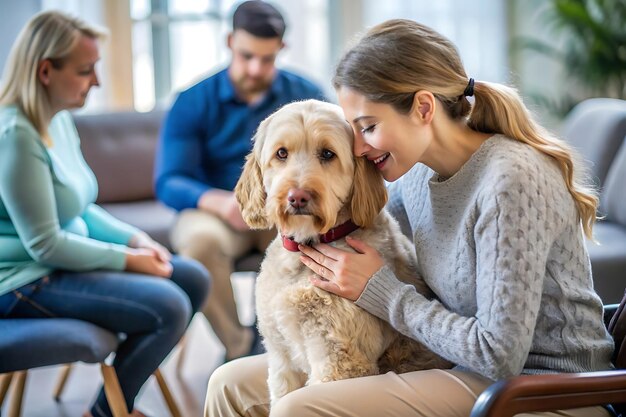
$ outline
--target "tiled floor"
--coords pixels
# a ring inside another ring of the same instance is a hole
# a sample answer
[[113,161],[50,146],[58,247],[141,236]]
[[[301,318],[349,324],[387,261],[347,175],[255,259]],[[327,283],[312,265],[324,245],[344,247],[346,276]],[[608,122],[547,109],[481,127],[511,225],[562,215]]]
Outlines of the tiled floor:
[[[187,334],[187,353],[179,373],[176,368],[179,350],[175,349],[160,368],[171,389],[184,417],[198,417],[202,415],[207,382],[211,373],[220,363],[225,351],[215,337],[203,316],[199,314],[193,319]],[[34,370],[29,373],[23,403],[22,417],[80,417],[90,404],[101,383],[100,371],[98,365],[77,364],[70,375],[60,402],[55,402],[51,395],[59,373],[60,367],[47,367]],[[144,387],[136,404],[137,408],[151,417],[171,417],[155,380],[152,377]],[[233,277],[233,284],[240,309],[240,315],[244,323],[250,323],[253,319],[253,275],[243,274]],[[12,397],[10,392],[2,408],[2,416],[8,415],[8,403]]]

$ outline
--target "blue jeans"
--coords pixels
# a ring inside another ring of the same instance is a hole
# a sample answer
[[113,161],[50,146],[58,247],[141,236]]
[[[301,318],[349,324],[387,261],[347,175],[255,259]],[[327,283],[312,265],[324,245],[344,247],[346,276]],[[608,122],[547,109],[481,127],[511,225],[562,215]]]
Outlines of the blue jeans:
[[[18,289],[32,301],[19,301],[13,293],[0,296],[0,317],[11,318],[36,317],[43,318],[52,316],[85,320],[117,334],[122,332],[126,336],[119,346],[113,363],[129,410],[133,410],[135,397],[146,380],[159,366],[184,333],[194,313],[201,308],[209,289],[209,276],[205,268],[195,261],[178,257],[172,257],[173,273],[170,279],[126,272],[108,271],[78,272],[58,271]],[[110,417],[111,413],[102,388],[90,412],[96,417]]]

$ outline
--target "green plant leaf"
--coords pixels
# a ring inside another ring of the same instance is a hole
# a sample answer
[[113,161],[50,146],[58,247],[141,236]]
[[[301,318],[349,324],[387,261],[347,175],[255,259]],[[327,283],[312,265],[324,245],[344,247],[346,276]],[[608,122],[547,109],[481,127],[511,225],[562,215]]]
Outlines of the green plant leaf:
[[[551,32],[555,33],[562,42],[562,47],[556,47],[556,42],[547,43],[541,40],[519,37],[512,42],[512,47],[516,50],[528,50],[551,58],[561,63],[564,71],[570,82],[576,82],[593,94],[611,97],[626,98],[626,0],[550,0],[550,7],[546,10],[545,18]],[[555,106],[539,99],[546,105]]]

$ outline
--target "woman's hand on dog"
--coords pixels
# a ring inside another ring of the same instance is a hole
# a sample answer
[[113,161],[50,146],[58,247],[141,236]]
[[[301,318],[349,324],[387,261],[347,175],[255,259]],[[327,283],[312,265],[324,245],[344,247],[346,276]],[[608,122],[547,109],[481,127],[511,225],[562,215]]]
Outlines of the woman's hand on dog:
[[346,240],[347,244],[354,249],[356,253],[343,250],[322,243],[311,246],[298,245],[302,254],[300,258],[303,263],[316,274],[310,279],[313,285],[332,293],[353,301],[357,300],[365,288],[370,278],[384,265],[384,261],[378,251],[362,241],[347,236]]

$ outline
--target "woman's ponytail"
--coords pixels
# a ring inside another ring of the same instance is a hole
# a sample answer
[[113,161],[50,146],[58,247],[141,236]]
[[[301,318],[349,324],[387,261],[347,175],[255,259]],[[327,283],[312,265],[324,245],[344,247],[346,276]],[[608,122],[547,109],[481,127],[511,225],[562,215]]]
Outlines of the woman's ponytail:
[[575,169],[574,158],[575,153],[568,144],[552,135],[545,129],[536,123],[515,89],[499,84],[483,82],[475,82],[474,89],[475,100],[467,125],[474,130],[487,133],[500,133],[506,136],[524,143],[553,158],[561,171],[568,190],[575,202],[585,235],[591,238],[593,225],[596,219],[596,211],[598,204],[597,194],[592,186],[582,181],[583,176]]

